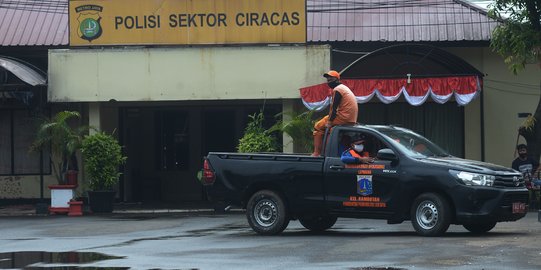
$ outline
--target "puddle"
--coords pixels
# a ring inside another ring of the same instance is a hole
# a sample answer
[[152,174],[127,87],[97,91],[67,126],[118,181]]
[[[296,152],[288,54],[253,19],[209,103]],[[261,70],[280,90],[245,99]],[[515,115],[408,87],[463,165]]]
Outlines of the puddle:
[[[128,269],[130,268],[114,267],[78,267],[77,264],[82,264],[105,260],[125,258],[124,257],[112,256],[100,253],[88,252],[51,252],[29,251],[25,251],[23,252],[16,252],[0,253],[0,269],[58,269],[67,270],[76,269],[80,270],[85,269],[112,269],[119,270]],[[69,264],[69,266],[58,266],[58,264]],[[55,264],[55,266],[49,266],[46,264]],[[34,264],[39,264],[39,266],[34,266]]]
[[88,267],[68,266],[58,266],[50,267],[44,266],[46,267],[36,266],[32,266],[30,267],[26,267],[23,269],[40,270],[126,270],[131,268],[125,267]]
[[406,270],[405,268],[387,267],[360,267],[356,268],[351,268],[351,270]]

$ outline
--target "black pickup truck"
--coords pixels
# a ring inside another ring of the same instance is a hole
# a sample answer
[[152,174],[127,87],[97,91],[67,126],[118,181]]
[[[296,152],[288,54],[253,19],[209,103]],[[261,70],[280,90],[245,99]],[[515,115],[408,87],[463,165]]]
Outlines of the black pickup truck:
[[[202,180],[212,201],[236,205],[246,208],[247,220],[254,231],[261,234],[277,234],[282,232],[292,220],[298,219],[305,228],[314,231],[323,231],[333,227],[338,217],[384,219],[390,224],[396,224],[410,219],[417,233],[424,236],[437,236],[445,233],[450,224],[460,224],[473,233],[484,233],[490,231],[500,221],[515,221],[525,216],[528,208],[528,192],[521,174],[511,169],[492,164],[458,158],[450,155],[433,143],[408,129],[391,126],[354,125],[354,126],[335,126],[327,137],[323,157],[296,154],[266,153],[249,154],[210,152],[205,159]],[[365,138],[365,148],[374,159],[371,164],[346,164],[341,161],[341,153],[349,146],[347,142],[360,137]]]

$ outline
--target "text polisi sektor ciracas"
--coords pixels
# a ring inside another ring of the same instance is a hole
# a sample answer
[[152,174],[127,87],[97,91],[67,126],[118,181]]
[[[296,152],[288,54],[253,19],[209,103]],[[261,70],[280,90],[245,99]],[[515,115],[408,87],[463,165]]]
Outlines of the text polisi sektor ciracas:
[[226,27],[230,25],[235,25],[240,27],[261,26],[280,26],[299,25],[301,16],[298,12],[289,12],[253,13],[237,13],[234,18],[230,18],[224,13],[190,13],[170,14],[167,18],[166,24],[162,23],[162,16],[158,15],[128,16],[115,16],[114,20],[115,24],[115,29],[148,29],[166,27],[176,28],[193,27]]

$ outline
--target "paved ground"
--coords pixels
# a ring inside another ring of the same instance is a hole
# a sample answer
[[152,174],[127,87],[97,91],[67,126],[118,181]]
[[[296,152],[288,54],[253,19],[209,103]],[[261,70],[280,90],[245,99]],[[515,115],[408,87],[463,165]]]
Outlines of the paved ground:
[[66,251],[97,252],[124,258],[88,263],[83,266],[104,267],[128,267],[135,269],[413,269],[541,269],[541,225],[538,221],[537,212],[531,212],[523,219],[517,222],[501,223],[490,233],[483,236],[474,236],[460,226],[452,226],[446,236],[435,238],[420,237],[415,234],[409,222],[396,225],[387,225],[385,221],[373,220],[340,219],[331,231],[318,235],[311,234],[294,220],[282,235],[269,237],[260,236],[251,231],[242,212],[215,215],[211,210],[202,212],[146,213],[117,213],[109,215],[88,215],[81,217],[53,216],[38,216],[0,217],[0,253],[27,251],[61,252]]
[[[213,211],[213,207],[208,203],[202,202],[204,203],[185,203],[181,205],[175,204],[146,204],[146,205],[135,203],[126,204],[122,203],[116,204],[114,208],[114,214],[132,214],[136,213],[157,214],[177,213],[194,212],[206,212]],[[8,205],[0,206],[0,217],[13,216],[11,217],[32,216],[47,216],[36,214],[36,205],[30,204],[20,204],[18,205]],[[86,205],[84,208],[84,215],[92,215]]]
[[25,205],[16,205],[0,206],[0,217],[5,216],[30,216],[35,215],[35,206],[33,205],[27,204]]

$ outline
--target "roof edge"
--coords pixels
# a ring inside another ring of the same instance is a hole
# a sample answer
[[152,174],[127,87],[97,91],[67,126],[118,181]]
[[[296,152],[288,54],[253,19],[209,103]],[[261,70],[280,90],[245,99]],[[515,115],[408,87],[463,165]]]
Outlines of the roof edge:
[[0,66],[6,70],[11,72],[17,77],[26,83],[33,86],[46,85],[47,81],[46,77],[46,73],[38,68],[28,63],[21,60],[10,57],[0,56]]

